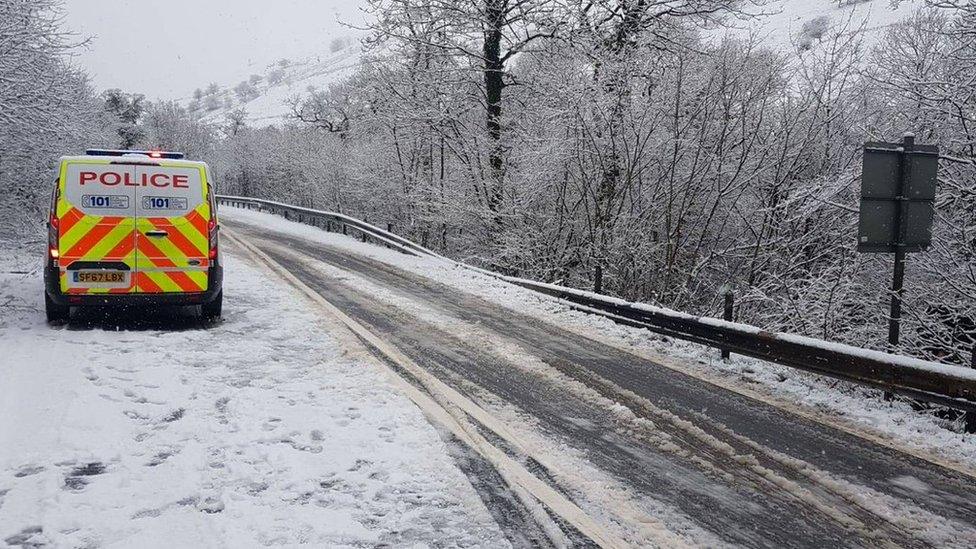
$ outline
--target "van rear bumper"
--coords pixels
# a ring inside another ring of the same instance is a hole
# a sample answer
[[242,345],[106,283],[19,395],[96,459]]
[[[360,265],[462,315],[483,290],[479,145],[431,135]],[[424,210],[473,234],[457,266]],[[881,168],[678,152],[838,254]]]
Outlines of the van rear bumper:
[[138,305],[197,305],[211,302],[216,298],[222,289],[223,269],[219,263],[211,266],[208,272],[208,288],[205,292],[187,293],[168,293],[146,294],[142,293],[116,294],[66,295],[60,291],[59,269],[48,260],[44,273],[45,290],[55,304],[62,306],[115,306]]

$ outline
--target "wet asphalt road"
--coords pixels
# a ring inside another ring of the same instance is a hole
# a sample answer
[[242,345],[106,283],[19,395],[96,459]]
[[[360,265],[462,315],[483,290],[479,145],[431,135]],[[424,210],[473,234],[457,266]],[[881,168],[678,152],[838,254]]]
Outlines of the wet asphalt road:
[[[591,464],[629,488],[730,545],[755,547],[976,546],[976,479],[724,389],[599,342],[581,336],[381,262],[288,235],[225,219],[225,224],[274,259],[333,304],[449,384],[477,399],[503,402],[532,419],[548,436],[581,452]],[[457,330],[369,294],[345,279],[316,268],[315,261],[332,265],[457,321]],[[597,499],[554,474],[555,481],[585,509]],[[539,362],[590,389],[583,392],[525,365]],[[650,420],[639,424],[607,409],[606,400],[626,405],[637,417]]]

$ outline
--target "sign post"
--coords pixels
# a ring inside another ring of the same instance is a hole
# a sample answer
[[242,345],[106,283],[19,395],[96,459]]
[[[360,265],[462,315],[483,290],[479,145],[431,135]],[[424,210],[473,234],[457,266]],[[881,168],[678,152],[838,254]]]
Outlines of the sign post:
[[906,134],[903,138],[903,153],[901,157],[899,178],[896,187],[895,216],[894,220],[895,226],[896,244],[894,262],[888,338],[890,344],[893,348],[899,344],[901,310],[906,254],[903,245],[898,245],[906,240],[904,232],[906,224],[905,216],[907,208],[903,204],[905,183],[911,176],[911,154],[914,148],[914,134]]
[[858,251],[864,253],[895,253],[892,285],[888,341],[893,347],[899,343],[899,337],[906,253],[925,250],[930,244],[938,166],[938,146],[916,145],[914,133],[905,135],[902,143],[869,142],[865,144],[862,176],[858,244]]

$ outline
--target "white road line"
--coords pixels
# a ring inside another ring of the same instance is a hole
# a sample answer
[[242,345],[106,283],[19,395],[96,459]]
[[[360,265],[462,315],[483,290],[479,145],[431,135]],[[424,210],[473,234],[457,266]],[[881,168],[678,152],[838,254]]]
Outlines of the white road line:
[[[387,367],[406,395],[432,420],[442,425],[491,463],[516,494],[523,491],[531,495],[568,523],[602,547],[621,548],[629,546],[595,521],[574,503],[531,473],[523,466],[486,440],[466,418],[465,413],[494,432],[519,451],[541,463],[547,461],[531,454],[523,443],[502,423],[472,401],[425,370],[396,348],[386,342],[344,313],[270,257],[225,228],[223,233],[257,262],[271,269],[357,336],[407,372],[424,386],[429,395],[416,388],[391,368]],[[690,547],[684,540],[670,532],[660,530],[655,541],[666,547]],[[451,412],[455,407],[463,413]]]

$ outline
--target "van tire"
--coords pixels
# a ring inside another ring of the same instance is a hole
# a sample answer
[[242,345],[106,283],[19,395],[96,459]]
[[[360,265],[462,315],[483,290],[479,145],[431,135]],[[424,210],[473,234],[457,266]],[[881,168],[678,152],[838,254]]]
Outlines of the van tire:
[[67,321],[69,317],[70,309],[68,305],[59,305],[55,303],[47,292],[45,292],[45,310],[48,323]]
[[213,300],[207,303],[201,304],[201,315],[204,320],[209,321],[214,321],[220,318],[222,314],[222,289]]

